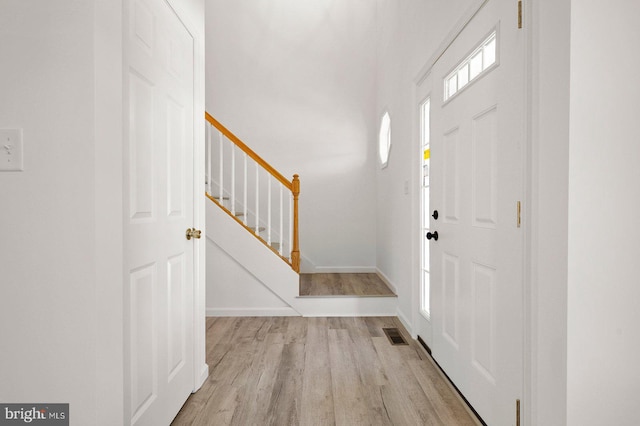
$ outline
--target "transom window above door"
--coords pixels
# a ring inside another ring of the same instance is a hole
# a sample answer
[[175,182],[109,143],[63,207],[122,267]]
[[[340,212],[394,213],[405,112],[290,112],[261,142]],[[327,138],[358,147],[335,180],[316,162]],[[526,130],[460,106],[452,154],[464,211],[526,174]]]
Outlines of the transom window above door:
[[495,30],[475,48],[472,53],[459,63],[444,79],[444,102],[449,100],[466,86],[483,75],[498,64],[497,57],[497,30]]

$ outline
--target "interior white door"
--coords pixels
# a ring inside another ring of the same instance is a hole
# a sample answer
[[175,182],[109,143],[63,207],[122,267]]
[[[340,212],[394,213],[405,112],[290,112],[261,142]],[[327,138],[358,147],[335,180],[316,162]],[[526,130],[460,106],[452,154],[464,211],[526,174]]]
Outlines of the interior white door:
[[126,157],[125,190],[128,196],[125,202],[125,268],[127,286],[125,292],[125,425],[169,425],[194,388],[194,337],[193,333],[194,309],[194,240],[187,241],[184,232],[194,224],[193,164],[194,159],[194,40],[166,0],[130,0],[125,3],[125,81],[127,106],[125,120]]
[[[522,153],[524,121],[523,34],[517,27],[517,2],[510,0],[489,0],[462,31],[433,67],[431,207],[441,212],[438,219],[431,219],[431,228],[438,232],[438,240],[431,239],[431,274],[432,292],[433,356],[485,422],[493,426],[514,425],[516,416],[516,400],[522,398],[523,355],[523,298],[522,257],[523,232],[518,222],[517,206],[522,194]],[[467,57],[471,63],[458,76],[449,78]],[[475,56],[476,48],[486,40],[486,49],[481,57]],[[488,40],[495,30],[495,43]],[[445,91],[454,95],[445,101]]]

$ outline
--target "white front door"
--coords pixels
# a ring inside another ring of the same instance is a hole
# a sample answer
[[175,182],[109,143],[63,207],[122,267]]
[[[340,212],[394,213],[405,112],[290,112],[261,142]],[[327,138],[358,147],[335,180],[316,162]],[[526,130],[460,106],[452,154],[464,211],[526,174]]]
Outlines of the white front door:
[[431,99],[432,123],[431,156],[431,209],[439,210],[438,220],[431,219],[431,229],[438,232],[438,240],[431,239],[431,267],[433,343],[431,347],[435,359],[486,423],[493,426],[515,425],[516,401],[522,397],[523,363],[523,277],[522,273],[523,233],[518,222],[517,206],[522,197],[522,154],[524,121],[523,36],[517,25],[517,2],[510,0],[489,0],[458,36],[432,68],[433,90]]
[[193,165],[194,161],[194,40],[168,3],[163,0],[129,0],[125,8],[125,98],[128,106],[125,113],[125,194],[125,299],[125,425],[168,425],[172,420],[194,388],[194,307],[194,240],[187,241],[184,232],[194,224]]

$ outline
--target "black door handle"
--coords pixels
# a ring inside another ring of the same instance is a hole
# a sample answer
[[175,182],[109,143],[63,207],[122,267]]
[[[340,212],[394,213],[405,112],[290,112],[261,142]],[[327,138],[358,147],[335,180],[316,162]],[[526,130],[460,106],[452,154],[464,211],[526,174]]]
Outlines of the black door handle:
[[436,231],[432,232],[434,233],[429,232],[426,234],[426,238],[429,240],[434,239],[436,242],[438,239],[438,232]]

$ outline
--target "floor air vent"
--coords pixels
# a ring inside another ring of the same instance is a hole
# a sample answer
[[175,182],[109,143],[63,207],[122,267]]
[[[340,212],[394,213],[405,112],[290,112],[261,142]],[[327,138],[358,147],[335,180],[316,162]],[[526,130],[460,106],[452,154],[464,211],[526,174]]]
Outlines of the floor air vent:
[[383,328],[383,330],[392,345],[408,345],[404,338],[397,328]]

